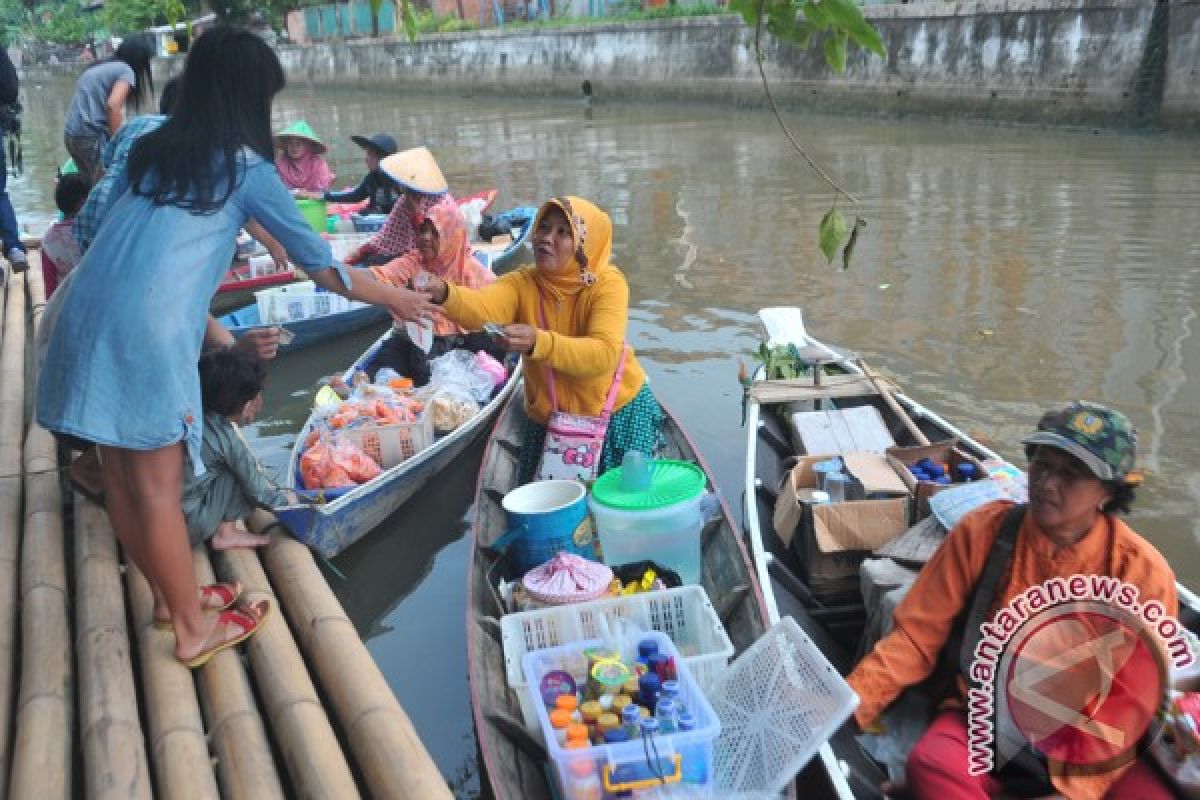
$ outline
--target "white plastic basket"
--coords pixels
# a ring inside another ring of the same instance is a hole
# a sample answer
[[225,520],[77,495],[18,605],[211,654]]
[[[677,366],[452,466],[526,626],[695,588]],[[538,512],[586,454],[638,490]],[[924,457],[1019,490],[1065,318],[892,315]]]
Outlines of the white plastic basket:
[[824,742],[838,730],[859,703],[856,694],[792,618],[785,617],[735,660],[711,688],[707,695],[722,723],[722,734],[714,749],[717,793],[764,792],[777,795],[809,761]]
[[526,726],[536,732],[538,724],[534,699],[526,689],[522,658],[528,652],[598,638],[604,633],[600,623],[601,618],[610,624],[617,619],[627,620],[647,631],[657,631],[669,637],[701,688],[707,689],[725,668],[734,653],[734,648],[703,587],[691,585],[668,590],[598,600],[506,615],[500,619],[508,685],[518,693]]
[[336,436],[351,441],[373,459],[383,469],[389,469],[411,458],[431,445],[435,439],[430,413],[422,411],[414,422],[346,429],[337,432]]
[[[659,652],[674,657],[682,702],[695,719],[696,727],[692,731],[657,735],[648,741],[642,739],[616,744],[595,745],[581,749],[567,749],[559,744],[550,723],[547,709],[539,697],[534,702],[538,723],[547,744],[547,750],[563,796],[570,797],[565,788],[574,762],[590,760],[596,764],[598,774],[616,784],[638,782],[657,783],[656,775],[674,776],[673,783],[697,788],[711,786],[714,780],[713,744],[722,731],[720,721],[669,637],[659,632],[647,632],[641,639],[652,639],[658,644]],[[543,675],[556,670],[568,671],[580,686],[584,685],[587,666],[585,650],[603,645],[603,640],[596,639],[525,653],[523,667],[528,687],[526,694],[535,695]],[[623,653],[627,661],[632,654]]]
[[372,237],[372,233],[355,233],[337,234],[330,236],[328,240],[334,257],[337,261],[342,261],[351,253],[358,248]]

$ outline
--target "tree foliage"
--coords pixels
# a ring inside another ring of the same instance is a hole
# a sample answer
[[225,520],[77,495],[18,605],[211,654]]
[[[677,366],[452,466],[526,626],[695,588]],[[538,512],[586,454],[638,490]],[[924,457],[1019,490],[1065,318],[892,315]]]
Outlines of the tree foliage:
[[182,0],[107,0],[102,14],[105,24],[115,33],[132,33],[154,25],[173,25],[185,19],[188,11]]
[[851,44],[886,60],[886,50],[878,31],[866,20],[853,0],[730,0],[730,7],[739,13],[747,23],[755,28],[755,49],[759,71],[768,101],[789,141],[810,166],[835,193],[833,204],[818,225],[819,246],[829,264],[841,248],[843,269],[848,269],[861,230],[866,227],[866,219],[857,215],[852,227],[837,206],[838,198],[845,198],[857,207],[859,199],[838,184],[815,162],[788,128],[776,103],[763,65],[762,34],[764,29],[780,40],[809,49],[820,38],[824,58],[829,67],[838,73],[845,72]]

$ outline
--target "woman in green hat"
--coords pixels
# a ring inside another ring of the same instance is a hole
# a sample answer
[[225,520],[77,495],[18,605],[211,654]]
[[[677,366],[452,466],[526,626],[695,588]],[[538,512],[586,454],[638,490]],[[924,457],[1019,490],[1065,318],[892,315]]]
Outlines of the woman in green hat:
[[306,121],[300,120],[289,126],[275,136],[277,152],[275,164],[284,183],[290,190],[323,193],[331,186],[335,176],[322,156],[328,150]]

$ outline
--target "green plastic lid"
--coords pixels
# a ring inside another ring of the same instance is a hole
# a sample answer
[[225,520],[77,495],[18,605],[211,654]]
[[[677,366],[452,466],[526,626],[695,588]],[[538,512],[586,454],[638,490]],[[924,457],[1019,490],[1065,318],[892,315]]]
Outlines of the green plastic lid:
[[648,489],[630,489],[623,480],[624,466],[612,469],[597,479],[592,487],[593,498],[600,505],[618,510],[631,511],[656,510],[697,498],[704,492],[707,482],[705,474],[698,466],[689,462],[670,460],[658,460],[647,463],[650,478]]

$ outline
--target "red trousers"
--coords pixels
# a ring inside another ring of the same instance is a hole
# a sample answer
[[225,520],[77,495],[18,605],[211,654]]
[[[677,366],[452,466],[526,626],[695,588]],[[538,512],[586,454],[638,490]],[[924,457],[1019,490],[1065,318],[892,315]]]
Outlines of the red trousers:
[[[948,710],[939,714],[908,756],[907,765],[907,782],[910,795],[917,800],[983,800],[1003,791],[1002,784],[991,775],[972,776],[968,771],[968,743],[966,717],[964,711]],[[1173,795],[1150,765],[1138,759],[1109,790],[1106,800],[1171,800]]]

